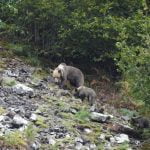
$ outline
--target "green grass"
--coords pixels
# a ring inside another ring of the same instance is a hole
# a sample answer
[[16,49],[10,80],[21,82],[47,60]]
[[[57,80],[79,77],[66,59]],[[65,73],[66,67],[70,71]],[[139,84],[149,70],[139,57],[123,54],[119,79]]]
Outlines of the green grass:
[[90,115],[90,112],[85,109],[83,109],[81,110],[75,114],[75,118],[80,121],[87,121]]
[[45,118],[41,116],[38,116],[37,121],[35,123],[36,125],[42,128],[47,128],[46,121],[45,123]]
[[18,131],[14,131],[14,132],[7,133],[5,136],[1,136],[0,139],[0,140],[3,144],[0,145],[4,147],[9,147],[13,149],[13,148],[16,149],[14,148],[19,149],[20,149],[24,150],[27,145],[25,136],[24,135],[24,134]]
[[30,142],[34,141],[35,137],[37,133],[38,129],[36,128],[31,124],[29,125],[28,126],[25,130],[24,133],[28,141]]

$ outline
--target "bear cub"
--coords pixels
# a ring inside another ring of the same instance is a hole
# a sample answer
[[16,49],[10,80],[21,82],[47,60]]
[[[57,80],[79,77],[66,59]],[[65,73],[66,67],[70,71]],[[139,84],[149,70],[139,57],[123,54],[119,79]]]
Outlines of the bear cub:
[[77,88],[76,88],[74,93],[74,97],[75,96],[82,99],[82,101],[86,98],[87,98],[91,106],[92,105],[95,103],[97,96],[95,91],[91,88],[89,88],[85,86],[81,86]]

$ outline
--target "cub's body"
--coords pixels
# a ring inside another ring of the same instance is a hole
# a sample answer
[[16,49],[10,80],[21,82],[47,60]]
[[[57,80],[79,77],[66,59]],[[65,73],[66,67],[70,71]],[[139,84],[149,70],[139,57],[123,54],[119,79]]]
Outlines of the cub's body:
[[75,90],[75,94],[74,95],[82,99],[83,101],[86,97],[90,103],[91,106],[95,101],[97,97],[96,93],[93,89],[83,86],[81,86],[76,89]]

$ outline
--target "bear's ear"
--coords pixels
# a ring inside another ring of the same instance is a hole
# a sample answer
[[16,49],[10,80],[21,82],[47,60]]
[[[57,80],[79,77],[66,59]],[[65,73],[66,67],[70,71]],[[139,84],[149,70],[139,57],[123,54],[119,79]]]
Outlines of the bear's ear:
[[75,88],[75,92],[79,91],[77,90],[79,89]]
[[59,69],[58,72],[62,77],[64,75],[63,70]]
[[61,73],[61,70],[58,70],[58,73]]

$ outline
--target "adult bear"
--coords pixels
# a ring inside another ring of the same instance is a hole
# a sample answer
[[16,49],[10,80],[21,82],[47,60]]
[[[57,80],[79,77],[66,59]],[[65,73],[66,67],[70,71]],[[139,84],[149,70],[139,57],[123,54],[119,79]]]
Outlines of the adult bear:
[[84,76],[81,70],[75,67],[66,65],[65,63],[60,63],[62,64],[59,64],[57,68],[54,69],[53,74],[53,78],[56,80],[54,81],[60,85],[60,88],[64,88],[65,84],[66,84],[67,80],[69,81],[71,85],[77,88],[84,85]]

